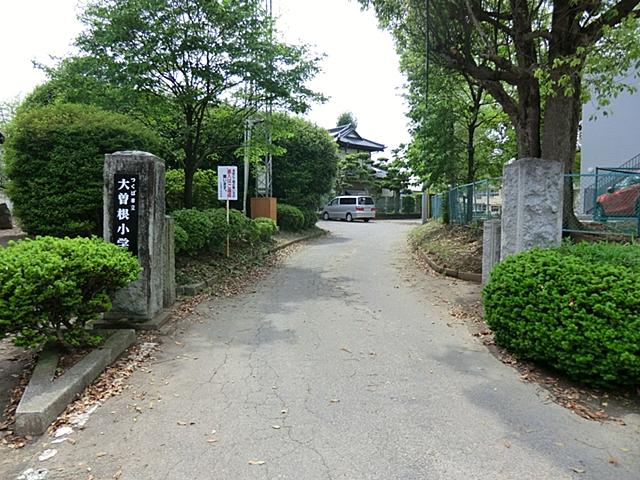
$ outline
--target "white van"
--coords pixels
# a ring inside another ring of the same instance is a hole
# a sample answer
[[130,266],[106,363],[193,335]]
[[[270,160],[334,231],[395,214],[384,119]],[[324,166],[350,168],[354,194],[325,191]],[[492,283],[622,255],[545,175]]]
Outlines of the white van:
[[376,208],[372,197],[368,196],[339,196],[330,201],[322,210],[322,217],[324,220],[335,219],[345,220],[351,222],[357,219],[361,219],[366,222],[375,217]]

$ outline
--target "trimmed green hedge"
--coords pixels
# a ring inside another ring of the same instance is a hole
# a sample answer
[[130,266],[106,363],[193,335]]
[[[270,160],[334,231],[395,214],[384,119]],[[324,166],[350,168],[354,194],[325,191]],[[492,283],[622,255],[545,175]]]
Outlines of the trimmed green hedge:
[[537,361],[548,365],[583,383],[607,387],[618,385],[635,386],[640,385],[640,246],[583,243],[576,245],[567,244],[555,249],[536,249],[509,257],[494,267],[483,294],[486,321],[494,332],[496,343],[507,348],[519,358]]
[[6,146],[6,164],[9,181],[8,193],[14,205],[14,213],[20,220],[21,225],[29,234],[61,236],[88,236],[94,234],[100,235],[102,231],[103,199],[103,176],[104,154],[122,150],[137,150],[156,151],[161,144],[156,135],[141,124],[123,115],[104,111],[88,105],[56,104],[50,106],[32,109],[18,115],[12,123],[8,132]]
[[251,245],[261,242],[266,242],[270,240],[271,236],[277,232],[277,227],[272,220],[263,218],[251,220],[239,211],[231,209],[229,213],[229,224],[227,224],[225,208],[203,210],[189,209],[176,210],[171,214],[176,223],[176,234],[175,239],[176,253],[191,256],[195,256],[205,251],[209,252],[220,253],[224,252],[228,232],[231,245]]
[[308,229],[313,227],[317,223],[318,219],[318,215],[315,210],[310,208],[298,207],[302,214],[304,218],[303,229]]
[[275,235],[278,231],[277,223],[270,218],[259,217],[253,220],[253,221],[258,231],[258,235],[261,241],[269,241],[273,235]]
[[278,202],[277,209],[277,225],[284,231],[289,231],[296,232],[305,229],[305,217],[302,211],[297,207]]
[[16,346],[35,347],[45,342],[58,343],[70,349],[94,345],[100,339],[84,328],[86,323],[111,308],[111,300],[118,289],[137,279],[141,270],[136,259],[126,250],[97,238],[70,238],[39,237],[34,240],[10,242],[7,248],[0,248],[0,339],[10,333]]

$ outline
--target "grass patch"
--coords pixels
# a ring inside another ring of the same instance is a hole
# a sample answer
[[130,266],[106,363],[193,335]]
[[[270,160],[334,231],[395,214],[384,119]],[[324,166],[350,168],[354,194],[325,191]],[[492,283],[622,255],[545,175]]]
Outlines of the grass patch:
[[412,248],[427,254],[434,262],[446,268],[475,273],[482,273],[482,230],[480,224],[464,225],[446,225],[439,221],[430,221],[414,229],[409,234],[409,242]]

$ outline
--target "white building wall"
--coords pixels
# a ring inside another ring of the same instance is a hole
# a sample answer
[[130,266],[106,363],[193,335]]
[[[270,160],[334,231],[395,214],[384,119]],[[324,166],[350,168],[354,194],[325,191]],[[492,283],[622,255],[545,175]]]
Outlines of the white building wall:
[[[624,92],[617,97],[611,100],[609,114],[605,116],[602,111],[597,111],[595,102],[591,101],[584,105],[583,110],[582,133],[581,142],[582,146],[581,157],[581,173],[590,173],[595,171],[595,167],[618,167],[640,153],[640,91],[632,94]],[[640,90],[640,79],[635,78],[631,82]],[[595,114],[598,118],[592,121],[590,117]]]

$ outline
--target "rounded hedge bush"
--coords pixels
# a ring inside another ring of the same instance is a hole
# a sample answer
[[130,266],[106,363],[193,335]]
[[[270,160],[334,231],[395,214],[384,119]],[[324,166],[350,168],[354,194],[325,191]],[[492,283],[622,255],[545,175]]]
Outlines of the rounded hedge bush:
[[35,347],[45,342],[53,342],[70,349],[95,345],[99,339],[85,328],[87,322],[97,318],[98,314],[111,308],[111,300],[118,289],[137,279],[140,269],[138,262],[127,250],[105,242],[98,238],[70,238],[39,237],[34,240],[11,242],[7,248],[0,248],[0,339],[10,333],[15,344],[20,346]]
[[[186,254],[190,256],[195,256],[203,250],[211,243],[211,236],[220,228],[226,227],[226,220],[224,227],[216,224],[210,213],[193,209],[183,209],[172,212],[172,216],[176,224],[176,230],[180,229],[180,239],[176,234],[176,254]],[[186,235],[186,239],[183,238],[182,231]]]
[[318,219],[317,213],[313,209],[309,208],[302,207],[298,207],[302,214],[304,218],[303,229],[308,229],[313,227],[317,223]]
[[305,218],[302,212],[299,208],[290,205],[279,203],[277,206],[277,223],[280,229],[284,231],[290,231],[295,232],[304,229],[305,222]]
[[258,232],[258,236],[261,241],[269,241],[273,235],[277,234],[278,228],[276,222],[269,218],[259,217],[253,220],[254,225],[257,227]]
[[120,114],[104,111],[89,105],[57,104],[33,109],[19,114],[14,120],[8,132],[6,145],[6,164],[9,181],[8,192],[14,206],[14,213],[19,218],[21,225],[28,233],[39,235],[70,236],[102,234],[103,197],[103,176],[104,154],[122,150],[137,150],[156,151],[160,144],[156,135],[140,123]]
[[252,245],[260,241],[267,241],[278,230],[272,219],[259,219],[253,221],[237,210],[231,209],[229,213],[229,221],[227,225],[227,213],[225,208],[218,208],[201,211],[194,209],[184,209],[175,211],[171,214],[176,223],[175,245],[177,254],[185,254],[191,256],[195,256],[203,252],[221,253],[225,250],[227,234],[232,245]]
[[544,363],[583,383],[607,387],[618,385],[635,386],[640,385],[640,247],[603,244],[580,244],[551,249],[536,249],[509,257],[494,267],[483,294],[486,321],[495,334],[496,343],[508,349],[520,358]]
[[[193,183],[193,207],[199,210],[203,210],[220,207],[222,203],[217,198],[217,173],[213,170],[199,170],[195,172]],[[180,169],[168,169],[165,176],[166,180],[165,190],[166,208],[168,212],[184,208],[184,185],[185,177],[184,170]]]

